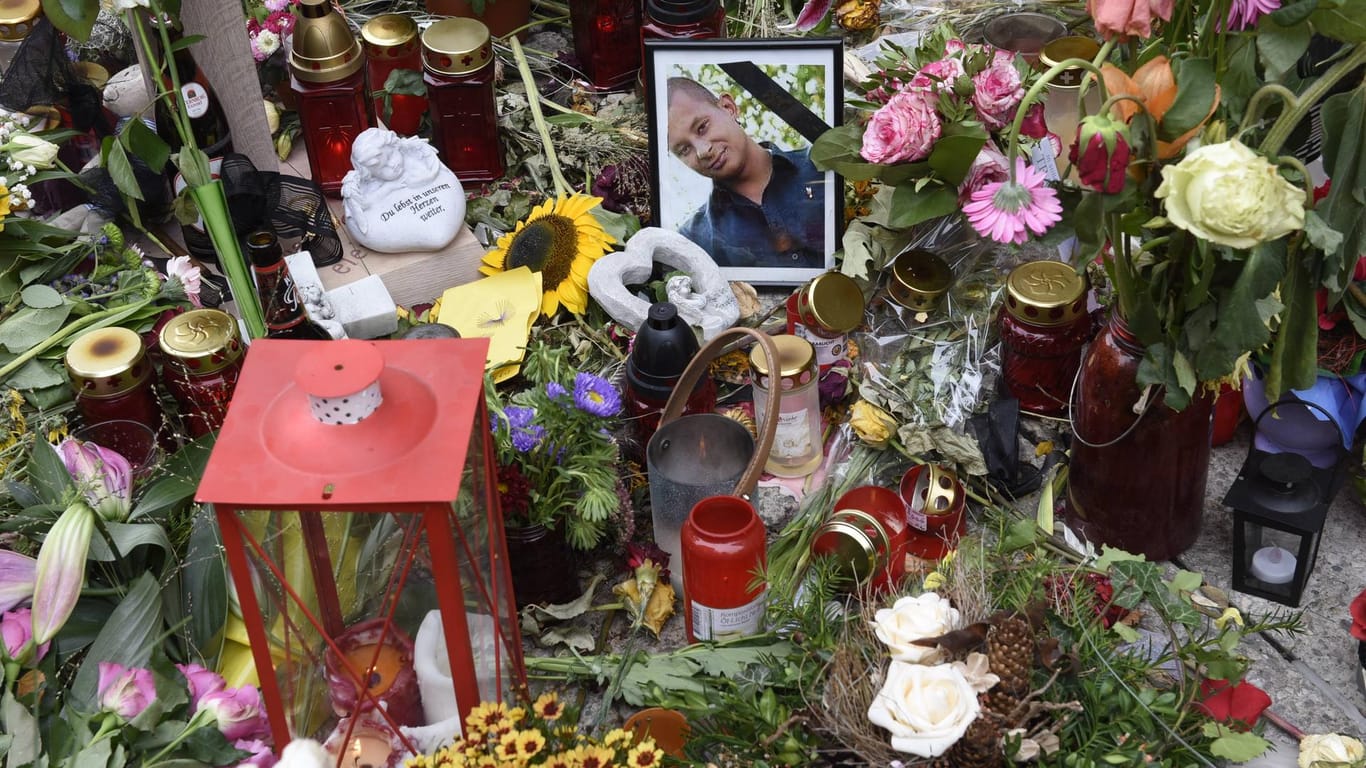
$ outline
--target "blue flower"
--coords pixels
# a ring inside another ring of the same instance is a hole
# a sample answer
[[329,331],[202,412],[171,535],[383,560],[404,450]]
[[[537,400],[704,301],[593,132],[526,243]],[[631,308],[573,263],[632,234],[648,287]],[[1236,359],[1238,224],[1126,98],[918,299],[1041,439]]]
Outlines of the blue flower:
[[539,445],[545,434],[545,429],[537,424],[526,428],[516,429],[511,432],[511,441],[514,449],[524,454],[534,449]]
[[557,400],[568,393],[568,390],[558,382],[552,381],[546,383],[545,387],[546,395],[552,400]]
[[575,406],[584,412],[601,417],[615,416],[621,409],[620,395],[609,381],[592,374],[580,372],[575,376],[574,400]]
[[535,416],[535,411],[533,408],[521,406],[508,406],[504,411],[508,423],[509,429],[513,431],[528,427],[532,422]]
[[532,423],[536,414],[535,409],[522,406],[508,406],[504,411],[504,420],[513,448],[519,452],[525,453],[537,447],[545,433],[544,427]]

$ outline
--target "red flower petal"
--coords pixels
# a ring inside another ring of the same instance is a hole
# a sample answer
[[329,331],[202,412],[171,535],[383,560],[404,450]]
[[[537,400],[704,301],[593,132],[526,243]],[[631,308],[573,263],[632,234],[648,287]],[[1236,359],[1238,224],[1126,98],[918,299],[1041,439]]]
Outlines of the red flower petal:
[[795,22],[795,28],[799,31],[804,32],[809,31],[819,25],[829,12],[834,0],[808,0],[799,13]]
[[1366,643],[1366,590],[1363,590],[1351,603],[1349,609],[1353,621],[1351,629],[1352,636]]
[[1226,680],[1203,680],[1200,686],[1201,700],[1195,702],[1196,707],[1216,721],[1239,725],[1246,728],[1252,727],[1272,702],[1268,694],[1253,684],[1243,681],[1233,686],[1229,686]]

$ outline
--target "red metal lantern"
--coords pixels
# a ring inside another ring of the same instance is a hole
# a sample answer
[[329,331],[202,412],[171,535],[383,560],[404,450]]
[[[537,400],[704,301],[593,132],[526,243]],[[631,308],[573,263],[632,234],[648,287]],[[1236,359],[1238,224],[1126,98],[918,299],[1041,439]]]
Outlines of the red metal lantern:
[[[493,469],[491,437],[482,384],[487,340],[303,341],[261,339],[251,345],[229,410],[199,488],[197,500],[214,506],[246,627],[276,748],[304,736],[330,745],[339,766],[372,743],[402,745],[385,760],[366,760],[371,765],[397,765],[413,746],[398,727],[429,724],[435,699],[454,700],[447,710],[461,722],[479,702],[525,695],[526,679]],[[413,674],[415,650],[438,658],[450,681],[436,690]],[[423,642],[423,633],[438,633],[440,642]]]

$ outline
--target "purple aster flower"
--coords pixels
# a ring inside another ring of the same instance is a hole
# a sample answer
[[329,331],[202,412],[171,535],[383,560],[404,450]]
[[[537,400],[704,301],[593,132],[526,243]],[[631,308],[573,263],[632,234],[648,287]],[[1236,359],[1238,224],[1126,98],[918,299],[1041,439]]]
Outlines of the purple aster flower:
[[558,382],[552,381],[546,383],[545,390],[548,397],[552,400],[557,400],[568,393],[568,390]]
[[592,374],[580,372],[575,376],[574,398],[575,406],[586,413],[601,417],[615,416],[621,409],[620,395],[609,381]]
[[511,431],[511,441],[514,449],[524,454],[534,449],[539,445],[545,434],[544,428],[538,425],[527,427]]
[[1256,26],[1261,16],[1280,9],[1281,5],[1280,0],[1233,0],[1229,12],[1228,21],[1229,27],[1235,30],[1241,30]]
[[512,431],[525,428],[531,424],[535,416],[535,409],[521,406],[508,406],[504,411],[508,424],[509,430]]

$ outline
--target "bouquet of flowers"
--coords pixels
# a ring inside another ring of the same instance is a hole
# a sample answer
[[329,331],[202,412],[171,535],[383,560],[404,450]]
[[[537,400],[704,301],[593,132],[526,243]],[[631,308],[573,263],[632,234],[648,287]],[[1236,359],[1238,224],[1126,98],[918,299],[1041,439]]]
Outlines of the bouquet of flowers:
[[505,523],[512,526],[538,525],[559,528],[572,547],[585,550],[598,546],[607,530],[609,519],[623,507],[623,493],[615,470],[619,451],[611,432],[622,409],[621,395],[609,380],[588,372],[574,372],[567,358],[567,349],[538,344],[530,349],[524,372],[529,387],[502,401],[491,381],[487,387],[497,455],[499,496]]
[[[850,103],[868,114],[824,133],[813,145],[811,156],[818,168],[837,171],[850,181],[878,180],[894,188],[887,227],[902,228],[954,212],[985,184],[1006,178],[1005,139],[1028,90],[1038,76],[1018,55],[962,42],[948,26],[940,26],[912,51],[887,42],[874,70],[859,87],[865,99]],[[1035,105],[1021,116],[1027,137],[1044,138],[1042,105]]]
[[463,736],[450,745],[432,754],[409,759],[405,763],[406,768],[457,768],[461,766],[487,766],[491,768],[520,768],[532,766],[562,767],[575,766],[627,766],[645,768],[660,765],[663,753],[650,737],[638,741],[632,732],[622,729],[613,729],[600,741],[583,736],[566,715],[566,709],[556,693],[548,692],[536,699],[529,713],[525,707],[508,707],[505,703],[484,702],[473,709],[467,719]]
[[253,57],[258,64],[282,68],[291,46],[292,34],[296,18],[293,9],[298,0],[244,0],[244,10],[247,18],[246,25]]

